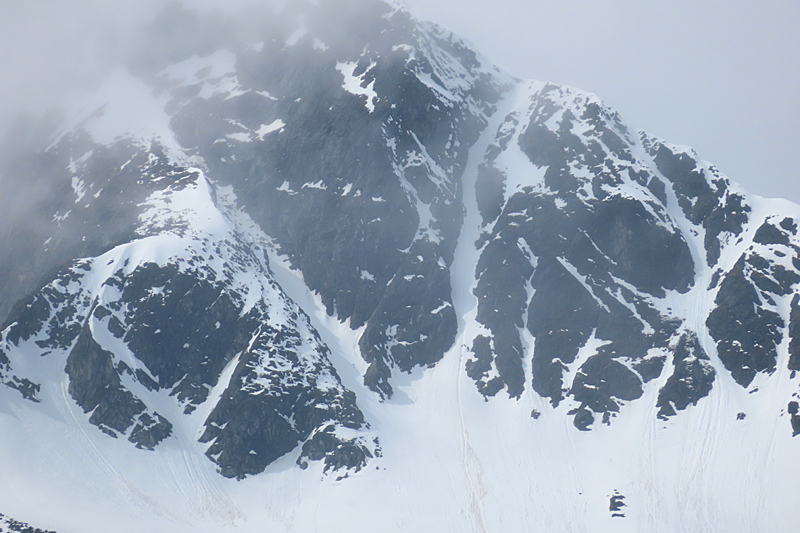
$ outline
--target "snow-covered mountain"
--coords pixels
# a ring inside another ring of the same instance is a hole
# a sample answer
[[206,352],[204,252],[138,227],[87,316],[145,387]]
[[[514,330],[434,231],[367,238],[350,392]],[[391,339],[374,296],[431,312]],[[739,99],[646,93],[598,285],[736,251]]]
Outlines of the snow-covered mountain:
[[[514,78],[493,66],[458,37],[382,2],[343,6],[326,1],[274,11],[251,32],[222,32],[175,44],[155,37],[72,112],[73,119],[44,149],[5,156],[2,170],[5,183],[27,183],[6,195],[0,259],[0,508],[0,532],[20,521],[60,532],[118,531],[793,531],[793,501],[800,492],[800,376],[800,206],[749,194],[690,150],[632,130],[596,96],[569,87]],[[198,15],[172,5],[168,20],[197,23]]]

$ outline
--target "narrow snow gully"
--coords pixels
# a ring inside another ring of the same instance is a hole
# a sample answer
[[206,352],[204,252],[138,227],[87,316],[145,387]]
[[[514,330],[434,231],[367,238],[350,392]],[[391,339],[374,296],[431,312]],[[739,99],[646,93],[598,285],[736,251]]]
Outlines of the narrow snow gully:
[[469,506],[468,510],[470,529],[474,532],[487,532],[481,499],[486,495],[480,458],[472,447],[462,405],[462,389],[466,379],[468,390],[477,393],[474,383],[466,376],[465,365],[466,352],[481,327],[476,321],[478,299],[474,293],[477,283],[476,270],[481,251],[476,246],[482,227],[476,193],[476,187],[480,164],[484,161],[487,150],[494,140],[504,119],[517,107],[521,92],[516,84],[497,105],[493,114],[488,117],[488,123],[480,137],[471,148],[462,178],[464,214],[464,219],[451,268],[451,283],[452,299],[458,321],[458,331],[454,345],[445,356],[445,360],[458,362],[453,374],[456,380],[456,398],[460,420],[462,447],[462,464],[469,492]]

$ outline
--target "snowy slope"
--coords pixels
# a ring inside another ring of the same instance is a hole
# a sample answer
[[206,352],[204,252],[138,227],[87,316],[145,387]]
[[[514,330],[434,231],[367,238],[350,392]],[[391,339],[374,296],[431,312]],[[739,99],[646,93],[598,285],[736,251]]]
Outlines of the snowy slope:
[[559,85],[516,79],[496,69],[457,37],[383,3],[346,16],[343,32],[332,28],[333,4],[322,1],[302,16],[289,9],[257,42],[225,42],[213,50],[188,48],[151,72],[116,71],[95,96],[76,105],[75,118],[45,152],[19,155],[50,186],[35,202],[43,222],[26,229],[27,244],[2,234],[0,269],[21,284],[1,292],[15,297],[0,319],[0,513],[44,529],[68,532],[214,531],[794,531],[792,504],[800,489],[798,386],[800,363],[800,206],[749,194],[690,150],[632,130],[595,95]]

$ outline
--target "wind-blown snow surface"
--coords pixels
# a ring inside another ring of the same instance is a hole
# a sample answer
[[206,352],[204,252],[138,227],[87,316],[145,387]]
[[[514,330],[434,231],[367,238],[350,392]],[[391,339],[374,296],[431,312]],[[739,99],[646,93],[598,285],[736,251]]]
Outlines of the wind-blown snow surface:
[[[705,401],[670,422],[657,421],[655,403],[634,402],[614,425],[586,433],[576,431],[562,410],[548,410],[544,400],[529,392],[518,402],[484,401],[464,371],[460,344],[434,368],[405,378],[392,401],[379,402],[373,393],[360,387],[352,356],[356,338],[318,309],[313,319],[332,349],[345,383],[359,391],[359,404],[381,439],[384,457],[372,460],[366,469],[343,480],[322,475],[321,468],[297,469],[293,453],[270,466],[263,474],[237,482],[220,477],[192,439],[168,439],[156,454],[134,449],[123,441],[110,439],[89,425],[67,395],[52,409],[16,401],[10,389],[2,388],[3,463],[3,502],[7,513],[62,532],[115,530],[137,532],[153,528],[165,531],[491,531],[568,530],[579,531],[791,531],[792,503],[799,489],[794,444],[786,435],[785,423],[742,389],[716,387]],[[612,518],[607,506],[614,489],[626,496],[625,518]],[[296,298],[313,311],[315,299],[297,284]],[[745,409],[750,415],[742,422],[723,414]],[[530,418],[532,408],[543,413],[537,421]]]
[[[310,17],[296,32],[239,49],[190,54],[154,76],[161,90],[154,98],[144,82],[118,70],[91,103],[106,114],[90,110],[44,154],[63,187],[44,203],[51,220],[41,234],[42,249],[19,263],[57,270],[7,314],[0,337],[0,449],[0,512],[40,528],[68,532],[371,531],[794,531],[794,501],[800,492],[798,384],[800,330],[798,205],[749,195],[690,150],[633,132],[594,95],[552,84],[517,80],[496,70],[458,38],[394,9],[382,9],[352,24],[366,42],[355,45]],[[135,120],[126,120],[125,109],[139,109]]]

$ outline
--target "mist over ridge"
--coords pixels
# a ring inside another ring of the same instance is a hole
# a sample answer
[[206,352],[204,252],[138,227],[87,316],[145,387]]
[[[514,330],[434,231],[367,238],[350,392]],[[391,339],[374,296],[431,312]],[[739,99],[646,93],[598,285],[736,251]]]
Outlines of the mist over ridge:
[[109,17],[102,47],[60,114],[43,105],[58,98],[31,92],[42,109],[17,122],[0,159],[0,337],[0,486],[14,486],[0,501],[2,514],[55,531],[132,532],[371,531],[384,522],[406,531],[524,531],[539,529],[644,531],[793,530],[792,504],[800,487],[796,450],[800,428],[800,205],[754,196],[691,149],[635,129],[597,95],[562,84],[521,79],[497,67],[464,39],[391,3],[321,1],[236,4],[219,10],[214,2],[145,4],[129,22],[101,9],[92,21]]

